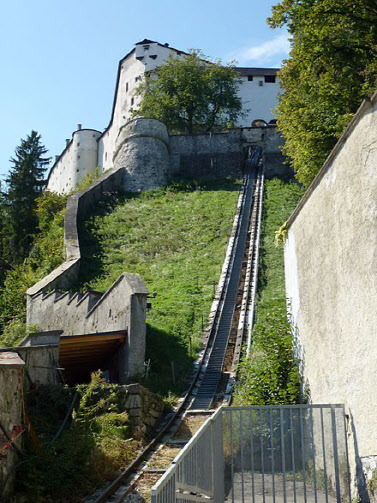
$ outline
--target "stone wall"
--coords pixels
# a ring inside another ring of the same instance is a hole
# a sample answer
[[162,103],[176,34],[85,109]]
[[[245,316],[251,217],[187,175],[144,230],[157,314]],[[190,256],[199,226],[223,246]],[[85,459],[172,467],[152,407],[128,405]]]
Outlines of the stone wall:
[[134,434],[141,437],[150,432],[164,411],[165,405],[161,397],[151,392],[139,384],[132,384],[128,385],[120,386],[125,395],[124,398],[124,405],[125,409],[128,414],[134,429]]
[[13,348],[8,348],[0,349],[0,360],[2,355],[8,351],[12,351],[18,355],[23,361],[26,374],[26,382],[29,386],[34,383],[46,384],[56,384],[60,382],[59,374],[57,370],[58,364],[58,344],[46,344],[37,346],[20,346]]
[[169,168],[169,155],[168,151],[169,143],[169,138],[166,126],[159,121],[154,119],[148,119],[139,117],[126,123],[120,130],[116,141],[113,162],[115,169],[123,169],[123,182],[122,186],[123,190],[130,192],[134,192],[156,188],[165,185],[167,181],[167,175]]
[[275,125],[265,127],[235,128],[224,132],[187,135],[170,135],[170,175],[177,175],[198,178],[224,178],[228,176],[241,176],[243,167],[243,162],[247,155],[248,146],[255,145],[263,147],[264,156],[265,176],[269,178],[276,176],[284,176],[291,173],[289,169],[285,164],[281,151],[284,142]]
[[0,353],[0,501],[4,503],[8,502],[12,493],[15,474],[15,466],[19,459],[17,451],[21,447],[21,443],[23,427],[23,419],[22,415],[23,405],[23,373],[25,364],[21,358],[14,352],[7,351]]
[[64,231],[65,262],[27,291],[27,326],[35,324],[40,331],[63,330],[65,335],[122,330],[128,331],[127,347],[123,349],[123,354],[118,356],[118,367],[122,375],[134,376],[141,373],[144,362],[145,344],[146,288],[139,275],[128,273],[122,274],[108,291],[98,297],[89,293],[85,296],[76,296],[55,292],[57,288],[63,290],[71,289],[78,277],[81,255],[78,228],[78,222],[85,217],[89,209],[106,193],[123,188],[124,170],[121,168],[108,171],[86,189],[69,197],[67,203]]
[[122,355],[118,355],[118,368],[120,375],[134,376],[142,373],[145,353],[146,317],[146,300],[147,290],[139,275],[132,273],[123,273],[102,296],[96,293],[93,298],[90,292],[84,295],[72,295],[56,292],[46,295],[41,292],[29,298],[28,311],[28,325],[37,325],[39,332],[62,331],[61,335],[72,335],[127,331],[127,342]]
[[377,422],[376,393],[377,351],[376,347],[377,249],[377,92],[371,99],[364,102],[296,209],[288,221],[288,237],[285,248],[286,291],[294,325],[301,347],[304,379],[309,383],[311,400],[315,403],[345,403],[348,411],[350,433],[349,444],[355,451],[350,457],[356,461],[352,466],[354,479],[360,479],[359,461],[377,455],[377,437],[375,430]]
[[216,133],[185,135],[174,135],[170,136],[170,174],[197,178],[207,177],[224,178],[228,176],[240,176],[242,169],[243,154],[241,140],[241,130],[230,130],[229,132],[223,133]]

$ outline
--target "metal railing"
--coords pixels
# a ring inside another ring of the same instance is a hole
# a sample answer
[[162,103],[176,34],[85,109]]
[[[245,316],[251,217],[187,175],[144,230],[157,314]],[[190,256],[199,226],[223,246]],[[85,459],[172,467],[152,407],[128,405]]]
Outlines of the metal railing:
[[224,501],[224,473],[222,441],[222,412],[219,408],[201,427],[174,460],[169,469],[152,489],[151,494],[151,503],[164,503],[193,501],[199,499],[206,501]]
[[344,406],[337,405],[314,405],[227,407],[220,408],[200,429],[175,459],[172,465],[152,490],[152,503],[159,503],[195,501],[206,501],[239,503],[247,501],[254,503],[350,503],[350,483]]

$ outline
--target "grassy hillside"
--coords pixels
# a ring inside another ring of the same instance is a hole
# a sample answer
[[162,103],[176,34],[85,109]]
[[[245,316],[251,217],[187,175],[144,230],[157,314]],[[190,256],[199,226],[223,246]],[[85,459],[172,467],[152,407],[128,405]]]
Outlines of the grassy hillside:
[[294,341],[287,318],[286,311],[283,246],[275,246],[275,233],[292,212],[303,194],[304,190],[296,183],[285,183],[277,179],[266,181],[263,210],[260,252],[258,295],[256,307],[256,322],[253,332],[253,345],[250,358],[243,361],[240,368],[240,381],[236,389],[235,400],[236,404],[265,404],[296,403],[300,398],[298,362],[295,357],[293,349]]
[[199,185],[181,183],[165,188],[127,195],[116,201],[109,199],[97,207],[96,214],[87,220],[82,238],[84,257],[81,272],[81,289],[86,287],[104,292],[123,271],[139,273],[145,282],[150,293],[156,292],[156,298],[150,299],[151,305],[147,318],[147,358],[150,362],[150,370],[147,385],[154,390],[165,394],[171,390],[176,392],[182,390],[185,375],[201,343],[202,325],[206,322],[225,253],[237,202],[240,184],[231,180]]
[[[147,348],[147,360],[151,360],[147,386],[166,395],[171,390],[175,392],[182,390],[185,372],[191,368],[192,360],[200,346],[202,327],[207,320],[215,286],[218,280],[231,228],[240,186],[239,182],[232,180],[204,184],[178,183],[166,188],[121,196],[111,196],[97,204],[93,215],[80,225],[80,238],[83,248],[83,257],[80,282],[72,288],[105,291],[122,272],[138,272],[144,280],[150,292],[156,292],[157,296],[150,300],[152,308],[148,311]],[[61,263],[63,259],[63,239],[64,199],[57,201],[54,195],[46,194],[40,204],[40,231],[29,257],[23,264],[8,272],[0,297],[0,345],[16,345],[25,335],[25,293],[28,288]]]

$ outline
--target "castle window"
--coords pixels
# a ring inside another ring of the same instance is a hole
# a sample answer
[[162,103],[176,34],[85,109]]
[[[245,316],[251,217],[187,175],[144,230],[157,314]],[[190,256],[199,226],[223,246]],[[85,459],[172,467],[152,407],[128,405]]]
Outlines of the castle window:
[[77,146],[80,146],[80,142],[79,143],[78,141]]
[[140,61],[144,59],[144,56],[137,56],[136,59]]
[[263,86],[264,82],[261,80],[258,82],[259,86]]
[[266,83],[275,83],[276,81],[276,77],[274,76],[265,76],[264,79]]
[[131,105],[132,107],[134,103],[134,99],[132,96],[131,101]]
[[151,45],[145,45],[143,46],[144,50],[145,51],[149,50],[150,46]]
[[77,157],[79,160],[80,156],[80,155],[78,155]]
[[252,75],[248,75],[248,81],[253,81],[253,76]]
[[128,92],[128,89],[129,85],[127,81],[126,86],[126,92]]
[[148,57],[155,60],[157,57],[157,55],[151,55]]
[[107,161],[107,152],[105,152],[105,161]]

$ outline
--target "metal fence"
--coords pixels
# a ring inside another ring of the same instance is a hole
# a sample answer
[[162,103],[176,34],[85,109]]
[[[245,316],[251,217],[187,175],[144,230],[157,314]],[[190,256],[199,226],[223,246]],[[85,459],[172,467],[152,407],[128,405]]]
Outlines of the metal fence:
[[296,405],[290,406],[222,407],[207,421],[176,458],[173,464],[152,490],[152,503],[203,501],[238,503],[249,501],[253,503],[341,503],[350,503],[350,487],[344,407],[340,405]]
[[[203,498],[203,501],[224,501],[224,466],[222,442],[222,410],[219,409],[206,421],[174,460],[172,465],[152,489],[151,494],[151,503],[168,503],[177,502],[182,503]],[[193,493],[201,496],[195,497]]]

